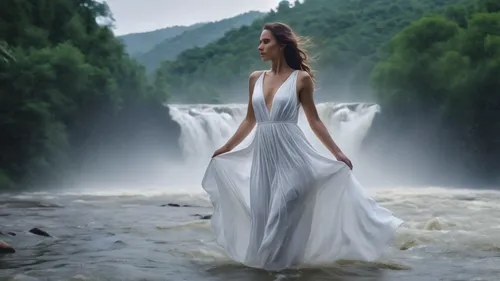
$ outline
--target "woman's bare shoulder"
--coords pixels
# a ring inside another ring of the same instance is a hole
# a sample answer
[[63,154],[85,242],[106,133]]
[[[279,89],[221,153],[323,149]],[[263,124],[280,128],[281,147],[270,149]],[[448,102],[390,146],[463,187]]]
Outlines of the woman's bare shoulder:
[[254,85],[257,80],[265,70],[257,70],[259,71],[254,71],[250,74],[249,79],[249,86],[253,88]]
[[258,71],[254,71],[250,74],[249,79],[249,89],[250,95],[252,95],[254,87],[256,83],[256,82],[260,76],[265,70],[260,70]]
[[249,75],[250,80],[255,79],[255,80],[264,72],[266,71],[264,70],[256,70],[258,71],[253,71],[250,75],[250,77]]
[[298,72],[298,76],[297,78],[302,81],[307,80],[312,81],[312,77],[311,76],[308,72],[303,70],[299,70]]

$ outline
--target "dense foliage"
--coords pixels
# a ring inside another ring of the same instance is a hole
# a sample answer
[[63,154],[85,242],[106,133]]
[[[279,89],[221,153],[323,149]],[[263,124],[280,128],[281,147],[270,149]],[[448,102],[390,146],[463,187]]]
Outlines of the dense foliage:
[[[477,1],[477,5],[468,7],[457,5],[447,7],[443,14],[424,17],[405,28],[391,40],[389,50],[390,56],[375,67],[372,78],[375,86],[380,96],[380,100],[387,116],[391,118],[401,134],[405,134],[415,129],[419,123],[429,121],[440,124],[440,130],[435,137],[449,140],[450,144],[458,147],[455,152],[462,156],[460,160],[467,164],[469,170],[485,179],[497,179],[500,166],[497,159],[500,152],[500,0],[495,0]],[[429,138],[424,133],[420,138]]]
[[156,45],[147,52],[140,56],[136,56],[141,63],[149,70],[155,70],[163,60],[174,60],[177,56],[177,55],[186,50],[196,47],[202,47],[221,37],[228,31],[239,27],[243,25],[248,25],[256,19],[263,16],[263,13],[252,11],[234,17],[214,22],[207,23],[194,29],[192,29],[172,38],[167,38],[160,43]]
[[75,168],[86,153],[85,147],[92,136],[96,135],[96,127],[111,129],[113,123],[119,123],[116,116],[141,106],[152,106],[165,98],[163,91],[148,85],[143,68],[125,53],[122,44],[105,25],[97,25],[96,18],[101,22],[109,21],[111,15],[106,5],[93,0],[5,0],[0,3],[0,34],[1,38],[0,85],[0,186],[7,186],[16,183],[55,179],[61,177],[70,167]]
[[318,70],[318,94],[325,98],[338,100],[345,93],[349,93],[348,100],[361,97],[366,98],[365,92],[369,75],[373,66],[380,58],[380,51],[389,39],[412,21],[429,12],[441,11],[444,5],[462,2],[458,0],[350,0],[307,0],[295,2],[293,6],[286,1],[282,1],[276,10],[249,26],[245,26],[229,32],[222,38],[203,48],[194,48],[180,54],[177,60],[163,63],[159,72],[167,75],[166,80],[172,92],[173,100],[190,102],[243,101],[246,97],[245,92],[248,75],[253,70],[267,67],[260,62],[257,49],[263,23],[278,21],[287,23],[300,35],[309,37],[311,42],[309,49],[314,58],[313,68]]

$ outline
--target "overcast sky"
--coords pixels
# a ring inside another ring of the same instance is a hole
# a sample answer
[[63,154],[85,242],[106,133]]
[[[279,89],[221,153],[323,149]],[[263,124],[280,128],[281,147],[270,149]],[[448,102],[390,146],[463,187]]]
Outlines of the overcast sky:
[[106,0],[115,18],[115,23],[116,27],[115,32],[118,35],[153,30],[174,25],[188,25],[198,22],[219,20],[252,10],[267,11],[277,6],[280,0]]

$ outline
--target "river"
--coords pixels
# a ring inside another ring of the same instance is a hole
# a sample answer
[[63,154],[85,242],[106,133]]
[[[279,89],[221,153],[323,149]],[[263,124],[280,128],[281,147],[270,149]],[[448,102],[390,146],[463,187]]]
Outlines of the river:
[[[211,208],[204,193],[189,193],[167,194],[159,187],[135,190],[131,188],[109,189],[97,188],[76,192],[59,191],[5,194],[0,197],[2,228],[18,235],[0,237],[15,248],[18,252],[0,257],[0,280],[181,280],[239,280],[243,281],[272,280],[340,280],[345,281],[372,280],[496,280],[500,273],[498,265],[500,261],[500,192],[458,189],[405,187],[386,188],[374,190],[374,198],[405,220],[404,226],[399,229],[391,246],[379,261],[372,263],[341,261],[324,268],[308,268],[272,273],[246,268],[232,262],[214,245],[209,221],[194,215],[206,215],[211,213]],[[46,231],[54,237],[43,237],[32,234],[27,231],[35,226]],[[190,206],[186,207],[163,206],[169,203]]]

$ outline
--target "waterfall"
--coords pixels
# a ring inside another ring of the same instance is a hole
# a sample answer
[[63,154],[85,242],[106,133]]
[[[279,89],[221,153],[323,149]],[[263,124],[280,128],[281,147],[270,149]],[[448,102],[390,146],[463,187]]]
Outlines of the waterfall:
[[[179,140],[179,145],[182,150],[185,164],[192,168],[198,168],[203,169],[208,162],[213,152],[227,141],[236,130],[246,113],[246,104],[226,104],[216,105],[202,104],[182,105],[170,104],[169,107],[172,120],[178,123],[181,129],[181,134]],[[320,117],[336,142],[349,157],[355,158],[362,142],[368,131],[376,114],[380,111],[380,107],[376,104],[354,103],[318,103],[317,108]],[[329,153],[310,129],[304,114],[301,108],[299,119],[299,125],[318,152],[325,154]],[[247,143],[243,142],[240,146]]]
[[[89,189],[88,185],[97,189],[108,188],[110,182],[114,182],[116,178],[120,185],[118,191],[128,186],[133,189],[138,185],[143,189],[147,186],[150,190],[175,193],[197,193],[202,192],[200,184],[206,168],[214,151],[226,142],[234,133],[246,114],[246,104],[166,104],[169,109],[168,126],[172,127],[172,122],[176,123],[175,130],[170,128],[171,136],[164,138],[142,134],[138,141],[132,146],[136,151],[121,150],[117,153],[106,151],[97,153],[101,158],[96,161],[95,155],[79,178],[75,180],[81,188]],[[369,131],[375,116],[379,111],[378,104],[358,103],[317,103],[318,114],[333,138],[354,164],[356,173],[368,174],[368,181],[380,178],[380,174],[369,162],[365,153],[358,155],[361,143]],[[301,108],[298,124],[312,145],[319,153],[332,157],[312,131]],[[246,145],[253,137],[249,136],[239,147]],[[180,149],[178,153],[169,153],[171,149]],[[363,172],[363,166],[369,166],[368,173]],[[377,156],[374,163],[380,165]],[[158,138],[165,142],[158,143]],[[169,141],[177,141],[175,145]]]

